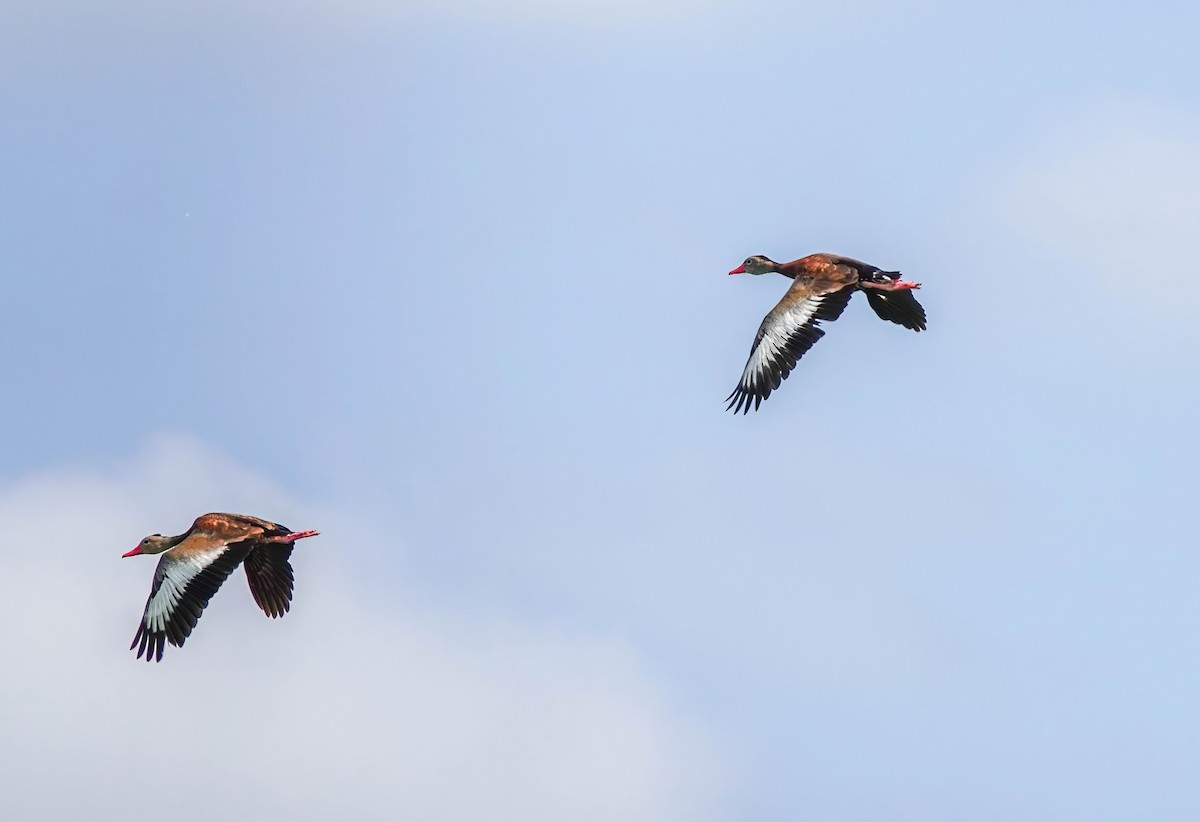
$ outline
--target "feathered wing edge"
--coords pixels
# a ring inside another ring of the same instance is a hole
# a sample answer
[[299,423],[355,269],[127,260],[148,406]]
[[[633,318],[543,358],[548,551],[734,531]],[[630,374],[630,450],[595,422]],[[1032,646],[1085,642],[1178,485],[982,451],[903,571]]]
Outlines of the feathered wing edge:
[[[137,648],[137,657],[160,662],[167,643],[180,648],[194,628],[213,595],[228,577],[246,557],[252,547],[251,543],[236,543],[227,546],[210,562],[185,581],[181,579],[186,573],[188,563],[180,561],[166,554],[160,559],[150,594],[137,632],[130,649]],[[180,590],[173,596],[174,602],[166,605],[160,628],[151,627],[151,606],[165,584]]]
[[880,318],[919,332],[926,329],[926,314],[924,308],[916,299],[911,290],[906,289],[889,291],[864,287],[863,290],[871,307]]
[[832,321],[837,319],[845,309],[856,288],[852,283],[835,291],[799,299],[794,298],[790,292],[762,321],[741,379],[727,399],[727,410],[745,414],[752,408],[757,411],[763,402],[787,377],[800,359],[825,333],[819,325],[820,321]]
[[294,589],[294,573],[289,561],[295,543],[265,543],[250,553],[243,564],[249,587],[255,601],[267,616],[274,618],[280,617],[289,611]]

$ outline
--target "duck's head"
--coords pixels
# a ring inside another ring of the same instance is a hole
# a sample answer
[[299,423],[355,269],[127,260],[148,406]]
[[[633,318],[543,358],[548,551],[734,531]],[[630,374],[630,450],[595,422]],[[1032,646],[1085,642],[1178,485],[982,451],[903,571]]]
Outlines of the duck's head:
[[127,557],[144,554],[157,554],[165,551],[172,547],[176,542],[175,538],[170,537],[166,537],[160,534],[153,534],[142,539],[136,547],[122,556]]
[[747,273],[754,275],[760,275],[778,270],[778,264],[763,255],[755,255],[748,258],[738,267],[729,272],[730,275],[736,274]]

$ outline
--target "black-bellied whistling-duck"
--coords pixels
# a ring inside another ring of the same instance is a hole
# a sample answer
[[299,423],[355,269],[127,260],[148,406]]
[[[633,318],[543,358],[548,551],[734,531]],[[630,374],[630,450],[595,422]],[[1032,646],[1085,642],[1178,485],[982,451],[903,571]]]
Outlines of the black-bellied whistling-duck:
[[777,305],[766,315],[759,329],[741,379],[729,397],[727,409],[747,413],[752,406],[756,410],[790,373],[798,361],[825,332],[818,326],[821,320],[836,321],[852,296],[858,289],[865,292],[869,303],[879,317],[919,332],[927,327],[925,311],[912,294],[921,284],[899,280],[899,272],[889,272],[856,260],[831,254],[818,253],[782,265],[760,255],[750,257],[728,274],[747,273],[757,275],[773,272],[792,278],[794,282]]
[[172,537],[156,534],[146,537],[123,557],[145,554],[161,554],[143,616],[131,648],[138,648],[138,658],[161,660],[166,642],[181,648],[212,596],[231,573],[243,562],[251,592],[258,606],[273,619],[289,611],[293,590],[293,572],[289,559],[296,540],[317,535],[316,531],[294,532],[284,526],[250,516],[216,513],[199,516],[185,533]]

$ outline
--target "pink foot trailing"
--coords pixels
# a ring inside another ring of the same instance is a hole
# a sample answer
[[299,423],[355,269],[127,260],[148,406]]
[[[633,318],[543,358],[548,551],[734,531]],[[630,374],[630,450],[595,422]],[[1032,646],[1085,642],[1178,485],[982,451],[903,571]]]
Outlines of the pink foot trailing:
[[860,287],[864,289],[870,289],[878,291],[891,291],[910,290],[921,289],[920,283],[888,278],[879,279],[865,280],[860,281]]
[[310,531],[294,532],[278,538],[280,542],[292,542],[301,539],[319,535],[319,532],[314,530],[308,530]]
[[317,536],[320,532],[312,530],[307,531],[294,532],[261,537],[261,541],[265,543],[291,543],[297,540],[310,537]]

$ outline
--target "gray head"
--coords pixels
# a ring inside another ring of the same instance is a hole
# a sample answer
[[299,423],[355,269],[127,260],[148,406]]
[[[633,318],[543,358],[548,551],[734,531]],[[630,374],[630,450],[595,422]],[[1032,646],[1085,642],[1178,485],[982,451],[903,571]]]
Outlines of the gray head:
[[733,274],[748,273],[754,275],[760,275],[778,270],[778,264],[765,256],[761,255],[755,255],[748,258],[738,267],[728,273]]
[[180,540],[176,537],[169,537],[158,534],[153,534],[142,539],[136,547],[122,556],[126,557],[144,554],[156,554],[164,552],[175,545]]

